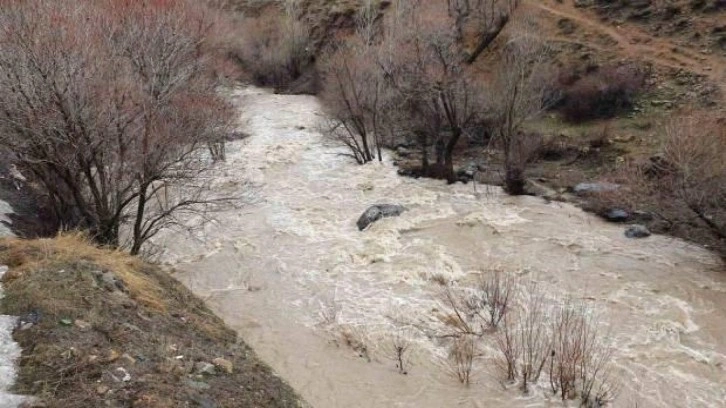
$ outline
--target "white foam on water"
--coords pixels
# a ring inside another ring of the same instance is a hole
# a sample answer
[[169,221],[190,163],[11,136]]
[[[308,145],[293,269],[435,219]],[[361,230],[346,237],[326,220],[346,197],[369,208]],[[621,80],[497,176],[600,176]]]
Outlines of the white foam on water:
[[[209,301],[210,306],[243,334],[244,339],[315,407],[538,407],[561,406],[543,389],[526,396],[502,386],[493,345],[485,342],[473,386],[464,389],[443,372],[440,362],[447,352],[434,334],[443,327],[439,316],[445,308],[437,281],[446,281],[462,287],[475,272],[497,268],[537,282],[553,296],[568,295],[587,300],[609,324],[617,351],[614,362],[622,384],[621,406],[725,407],[726,299],[723,295],[726,277],[716,270],[723,267],[713,255],[691,244],[661,236],[632,241],[623,236],[623,226],[608,224],[566,203],[548,203],[533,197],[507,197],[499,188],[398,177],[390,159],[361,166],[355,165],[317,131],[323,111],[315,97],[275,95],[253,88],[233,91],[230,96],[240,107],[242,128],[251,137],[228,145],[228,161],[219,165],[218,189],[235,194],[245,180],[257,185],[258,201],[242,209],[221,214],[194,239],[186,240],[173,230],[159,236],[157,242],[165,248],[164,259],[180,271],[180,279]],[[411,328],[418,353],[410,375],[400,376],[383,353],[387,336],[400,325]],[[368,206],[380,203],[400,204],[409,208],[401,217],[382,219],[360,233],[354,222]],[[367,359],[330,337],[329,332],[342,330],[369,343]]]

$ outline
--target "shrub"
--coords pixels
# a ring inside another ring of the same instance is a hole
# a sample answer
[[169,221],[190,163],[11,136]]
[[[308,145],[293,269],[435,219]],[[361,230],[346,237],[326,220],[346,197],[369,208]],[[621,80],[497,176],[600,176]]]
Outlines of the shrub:
[[[602,67],[567,85],[569,79],[560,85],[565,87],[562,92],[561,109],[566,119],[573,122],[580,122],[600,118],[610,118],[621,112],[632,108],[634,99],[645,85],[646,72],[632,65]],[[561,79],[568,77],[561,75]]]

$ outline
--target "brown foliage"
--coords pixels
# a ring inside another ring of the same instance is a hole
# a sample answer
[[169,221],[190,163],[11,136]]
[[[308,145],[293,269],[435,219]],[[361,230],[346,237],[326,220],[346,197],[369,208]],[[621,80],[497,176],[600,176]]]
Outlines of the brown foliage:
[[113,246],[120,246],[120,226],[129,220],[132,225],[130,249],[134,253],[176,213],[207,201],[201,195],[202,188],[188,188],[189,181],[199,181],[209,162],[203,153],[209,145],[217,145],[222,141],[231,110],[216,91],[217,45],[214,40],[215,16],[203,7],[190,2],[150,2],[83,1],[83,8],[68,2],[35,0],[4,2],[0,15],[0,146],[11,153],[21,170],[31,175],[52,204],[61,227],[88,229],[97,242]]
[[277,2],[281,7],[279,12],[270,10],[257,17],[244,18],[240,23],[241,39],[237,49],[234,53],[237,59],[255,84],[280,89],[290,84],[302,75],[311,63],[312,54],[309,30],[302,18],[302,11],[298,0],[282,0]]
[[[602,67],[580,78],[566,80],[563,85],[563,92],[562,111],[566,119],[575,122],[580,122],[600,118],[609,118],[623,111],[631,108],[635,98],[645,85],[647,74],[644,70],[632,65],[615,66],[611,65]],[[572,83],[567,83],[575,79]]]

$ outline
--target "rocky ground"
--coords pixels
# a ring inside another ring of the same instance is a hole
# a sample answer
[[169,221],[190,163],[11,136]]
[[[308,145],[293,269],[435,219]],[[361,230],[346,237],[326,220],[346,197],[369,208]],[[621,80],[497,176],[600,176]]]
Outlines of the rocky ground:
[[218,318],[207,309],[203,302],[165,272],[140,260],[118,252],[95,248],[77,234],[53,239],[31,240],[5,239],[0,243],[0,262],[10,267],[4,278],[5,295],[0,308],[3,313],[20,316],[14,337],[23,349],[15,392],[36,397],[35,407],[301,407],[303,403],[292,390],[279,378]]

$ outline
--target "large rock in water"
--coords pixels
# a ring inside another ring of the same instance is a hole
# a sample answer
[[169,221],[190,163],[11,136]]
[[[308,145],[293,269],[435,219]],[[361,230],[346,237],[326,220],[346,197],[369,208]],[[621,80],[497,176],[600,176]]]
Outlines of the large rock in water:
[[626,229],[625,234],[626,238],[635,238],[633,239],[642,238],[650,237],[651,233],[646,226],[642,226],[644,225],[635,224]]
[[406,209],[405,207],[399,205],[387,204],[379,204],[369,207],[361,216],[357,222],[358,229],[362,231],[371,224],[385,217],[392,217],[401,215]]

